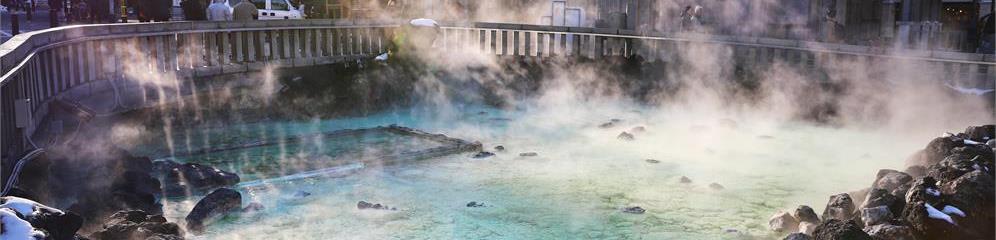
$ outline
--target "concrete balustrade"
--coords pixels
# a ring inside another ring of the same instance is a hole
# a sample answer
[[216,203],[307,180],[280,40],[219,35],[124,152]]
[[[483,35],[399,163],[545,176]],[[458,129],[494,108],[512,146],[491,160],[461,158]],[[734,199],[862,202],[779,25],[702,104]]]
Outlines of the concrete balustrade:
[[[266,67],[291,67],[321,65],[372,57],[387,50],[395,30],[404,23],[343,20],[275,20],[239,22],[180,22],[133,24],[111,24],[67,26],[20,34],[0,46],[0,145],[0,154],[4,158],[18,158],[29,148],[23,137],[34,130],[16,127],[15,101],[29,98],[35,126],[47,114],[49,102],[61,95],[93,95],[110,94],[115,86],[125,89],[143,89],[123,80],[127,71],[174,74],[180,80],[262,70]],[[996,78],[996,58],[992,55],[935,51],[885,49],[860,46],[778,39],[688,33],[673,35],[634,32],[629,30],[490,23],[450,24],[442,28],[436,44],[445,49],[465,49],[501,56],[534,57],[577,57],[596,58],[639,55],[648,58],[668,60],[681,59],[681,50],[696,47],[711,49],[730,48],[730,57],[738,62],[764,64],[778,61],[808,69],[834,68],[838,62],[866,64],[895,61],[910,62],[940,69],[937,73],[945,81],[952,79],[959,82],[990,81]]]

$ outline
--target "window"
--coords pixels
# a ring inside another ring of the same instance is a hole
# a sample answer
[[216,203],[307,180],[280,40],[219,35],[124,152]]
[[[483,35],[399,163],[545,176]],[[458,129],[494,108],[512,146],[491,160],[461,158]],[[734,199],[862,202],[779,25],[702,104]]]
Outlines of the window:
[[283,11],[289,10],[288,4],[286,0],[271,0],[271,10],[285,10]]
[[266,9],[266,0],[252,0],[252,2],[258,10],[259,9]]

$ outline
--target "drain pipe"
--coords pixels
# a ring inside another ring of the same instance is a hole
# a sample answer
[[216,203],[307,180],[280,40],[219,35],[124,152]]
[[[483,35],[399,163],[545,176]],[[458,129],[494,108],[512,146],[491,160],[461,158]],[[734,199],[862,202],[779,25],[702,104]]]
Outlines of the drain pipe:
[[44,153],[44,149],[36,148],[21,158],[16,162],[15,166],[5,184],[1,193],[0,191],[0,196],[6,196],[13,187],[17,180],[23,166],[27,164],[31,160],[43,153]]

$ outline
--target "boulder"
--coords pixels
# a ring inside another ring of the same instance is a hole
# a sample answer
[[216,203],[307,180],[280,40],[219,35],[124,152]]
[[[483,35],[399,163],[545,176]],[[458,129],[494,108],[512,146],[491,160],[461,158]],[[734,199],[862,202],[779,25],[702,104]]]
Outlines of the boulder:
[[950,154],[950,153],[954,148],[964,146],[964,141],[957,137],[953,136],[946,136],[933,139],[927,146],[924,150],[923,163],[922,165],[929,166],[938,163]]
[[873,239],[878,240],[916,240],[910,228],[906,226],[900,226],[889,224],[881,224],[863,228],[865,229],[863,230],[870,235]]
[[800,222],[799,227],[799,232],[811,236],[815,230],[819,223],[805,222]]
[[822,219],[825,221],[832,219],[843,220],[845,221],[850,220],[855,216],[855,212],[856,210],[855,205],[849,194],[845,193],[835,195],[831,196],[828,202],[822,215]]
[[174,240],[180,240],[184,239],[184,232],[177,224],[168,222],[160,215],[151,215],[145,212],[136,210],[130,211],[123,211],[113,214],[105,223],[102,229],[90,235],[92,239],[101,240],[134,239],[151,239]]
[[[946,202],[945,206],[950,206],[960,209],[960,211],[966,213],[965,219],[959,224],[969,231],[974,231],[977,235],[986,236],[996,236],[996,231],[993,227],[996,223],[996,207],[996,184],[992,175],[987,174],[980,170],[976,170],[963,175],[953,181],[943,182],[940,187],[941,191],[945,196]],[[943,208],[944,206],[936,206]]]
[[505,147],[501,145],[499,145],[494,147],[494,150],[498,152],[502,152],[505,151]]
[[472,202],[467,203],[466,206],[467,207],[477,208],[478,207],[485,207],[486,205],[482,202],[470,201]]
[[635,139],[634,135],[624,131],[625,132],[621,132],[617,137],[617,139],[626,141],[630,141],[635,140]]
[[865,226],[872,226],[880,224],[889,222],[893,217],[892,213],[887,206],[879,206],[875,207],[861,208],[861,219]]
[[861,207],[862,208],[872,208],[882,206],[886,207],[892,214],[894,216],[899,216],[905,206],[905,201],[901,198],[891,194],[887,192],[883,189],[877,189],[877,188],[870,191]]
[[978,236],[973,236],[969,233],[964,231],[957,225],[957,221],[947,214],[943,213],[932,204],[922,201],[909,201],[903,213],[903,220],[909,223],[915,235],[920,236],[918,239],[977,239]]
[[801,222],[807,222],[816,224],[820,223],[819,217],[811,207],[804,205],[799,205],[795,210],[792,215]]
[[883,189],[894,195],[905,195],[905,191],[909,189],[910,185],[909,183],[914,179],[908,174],[894,170],[888,169],[880,169],[871,187],[873,189]]
[[768,225],[770,230],[778,232],[797,232],[799,224],[799,220],[792,216],[789,212],[779,211],[772,216],[769,220]]
[[709,183],[709,188],[713,189],[714,190],[722,190],[726,188],[724,186],[717,183],[711,183],[710,185]]
[[233,186],[240,181],[239,175],[210,166],[196,163],[189,163],[181,164],[168,160],[155,162],[155,169],[166,171],[158,173],[162,176],[163,189],[166,196],[186,196],[199,193],[208,192],[219,188]]
[[396,208],[390,207],[386,206],[388,205],[383,205],[379,203],[371,203],[364,201],[359,201],[357,204],[357,208],[361,210],[366,209],[387,210],[396,210]]
[[200,200],[186,217],[187,229],[196,232],[202,232],[205,226],[234,212],[241,211],[242,196],[239,192],[228,188],[219,188],[206,196]]
[[813,232],[814,239],[819,240],[872,240],[872,238],[860,228],[858,224],[849,220],[827,219],[824,222],[817,226]]
[[936,184],[936,180],[930,176],[918,179],[914,182],[912,188],[907,193],[904,199],[908,207],[910,203],[919,201],[934,204],[940,204],[942,200],[940,190]]
[[793,233],[788,235],[782,240],[811,240],[812,238],[808,235],[801,233]]
[[645,162],[649,163],[654,164],[660,163],[660,161],[655,159],[645,159]]
[[964,132],[967,138],[974,141],[979,142],[985,143],[989,140],[996,139],[996,125],[983,125],[981,126],[971,126],[967,128]]

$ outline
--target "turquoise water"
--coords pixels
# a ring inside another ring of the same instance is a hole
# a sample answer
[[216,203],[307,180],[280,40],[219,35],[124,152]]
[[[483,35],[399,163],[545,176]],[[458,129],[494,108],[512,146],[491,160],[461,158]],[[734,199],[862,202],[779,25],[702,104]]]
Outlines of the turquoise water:
[[[924,140],[900,138],[885,132],[820,127],[797,123],[774,123],[769,119],[690,113],[611,102],[580,106],[531,107],[509,110],[475,107],[455,107],[445,111],[415,108],[382,113],[366,117],[298,122],[265,122],[173,130],[170,138],[186,149],[205,148],[194,142],[217,144],[247,142],[255,140],[397,124],[472,141],[480,141],[488,151],[500,144],[508,150],[490,158],[476,159],[467,153],[395,165],[368,164],[358,171],[333,177],[278,181],[241,188],[245,203],[258,202],[267,207],[262,212],[227,218],[210,226],[204,235],[190,237],[206,239],[746,239],[774,239],[782,237],[767,231],[767,220],[775,211],[808,202],[820,213],[829,195],[867,187],[878,168],[900,168],[906,156],[922,146]],[[383,139],[367,142],[349,140],[295,143],[290,146],[254,149],[235,155],[190,156],[179,160],[217,164],[220,168],[245,174],[250,179],[293,173],[284,171],[266,171],[271,175],[253,175],[257,165],[275,168],[323,158],[342,160],[342,146],[368,146],[377,150],[395,144]],[[197,199],[173,199],[166,201],[167,217],[180,223]],[[357,201],[386,204],[398,210],[358,210]],[[615,136],[640,125],[647,131],[634,133],[635,141],[621,141]],[[622,207],[639,206],[647,210],[644,214],[623,213]],[[610,128],[598,127],[613,118],[622,120]],[[313,193],[308,198],[293,197],[298,190]],[[465,207],[469,201],[483,202],[487,207]],[[724,185],[724,190],[709,189],[710,182]],[[688,176],[694,183],[679,184],[680,176]],[[537,157],[520,157],[521,152],[537,152]],[[254,162],[262,165],[229,164],[235,162]]]

